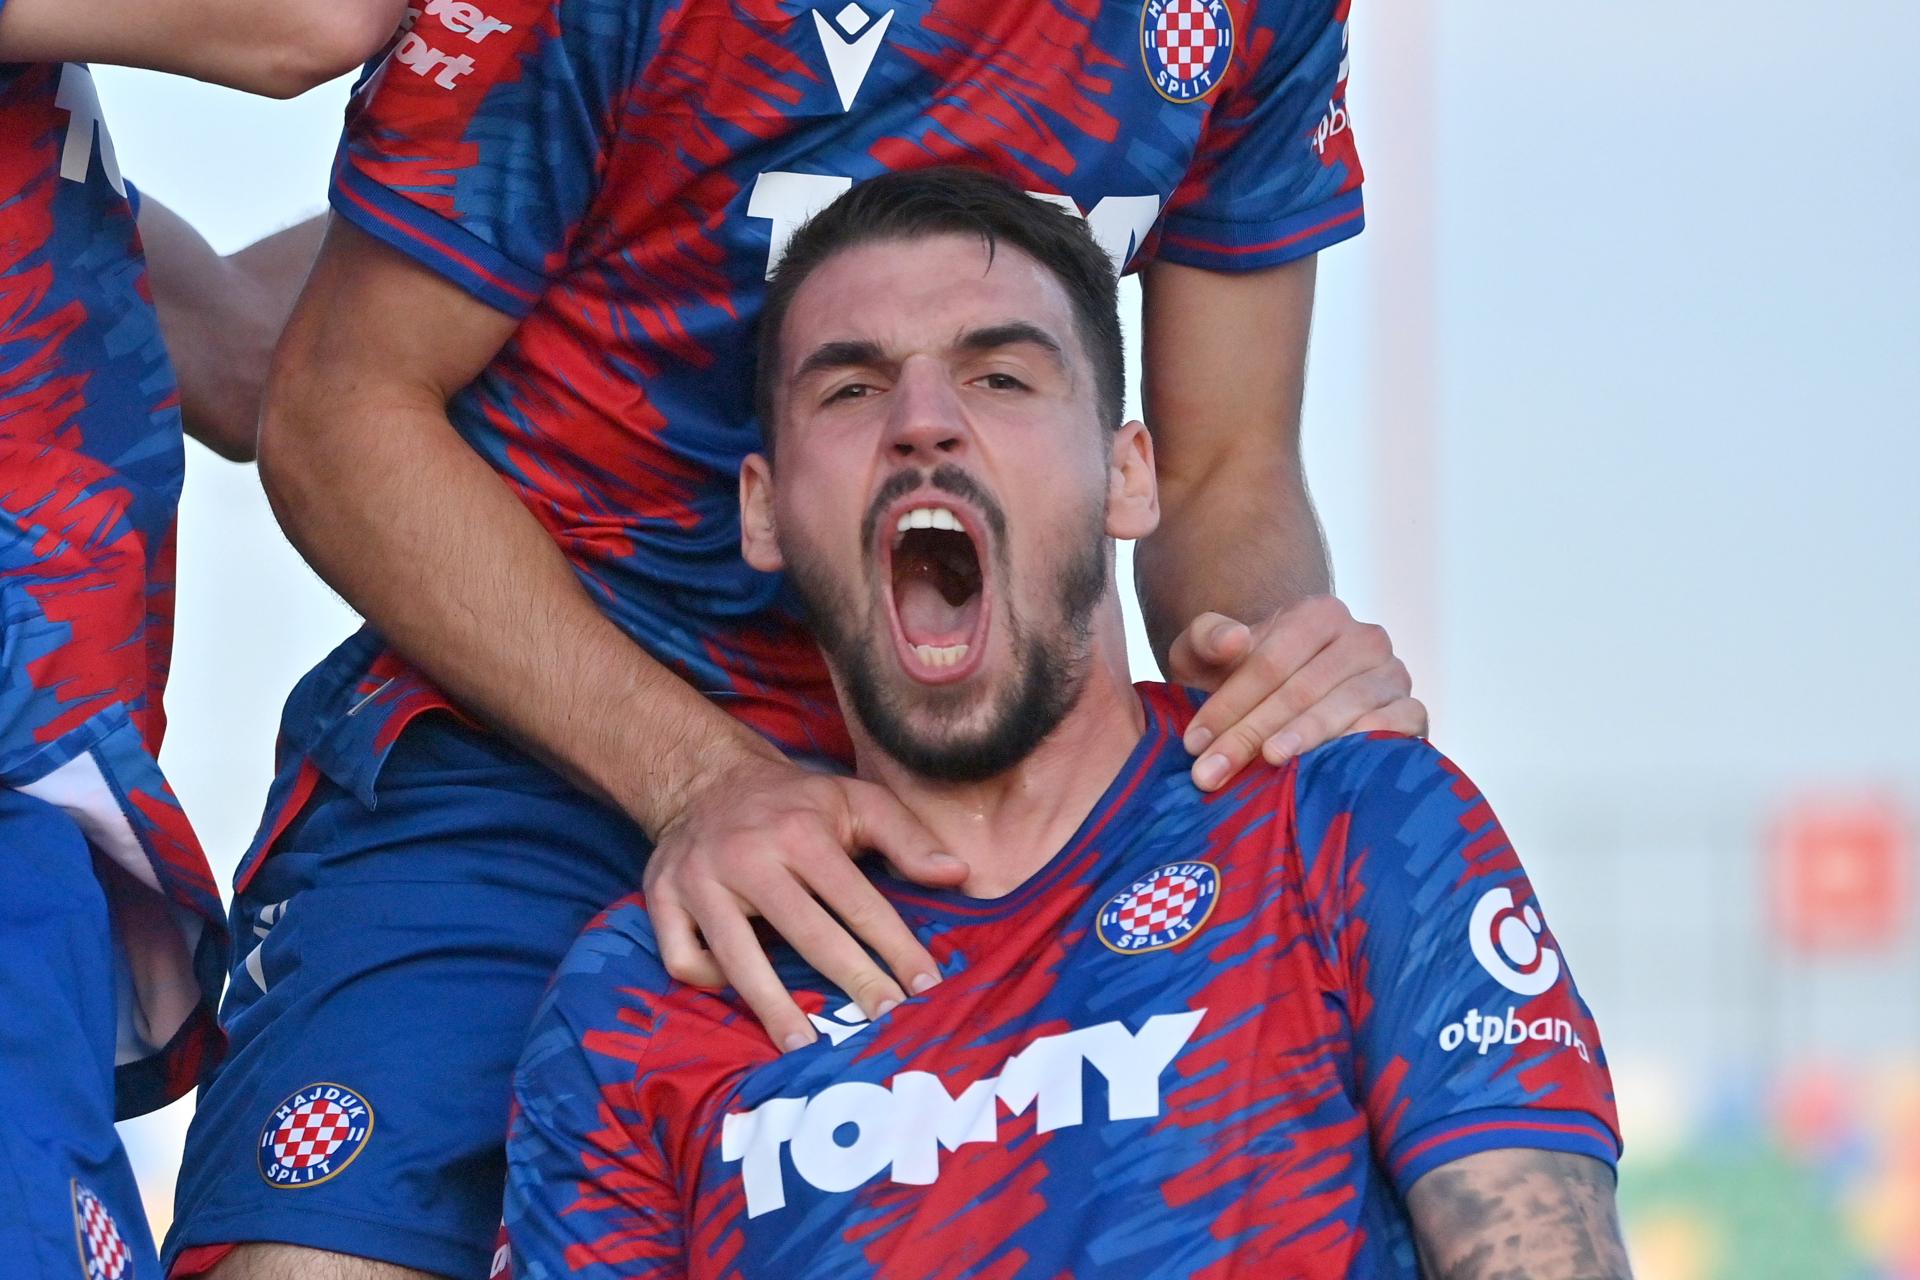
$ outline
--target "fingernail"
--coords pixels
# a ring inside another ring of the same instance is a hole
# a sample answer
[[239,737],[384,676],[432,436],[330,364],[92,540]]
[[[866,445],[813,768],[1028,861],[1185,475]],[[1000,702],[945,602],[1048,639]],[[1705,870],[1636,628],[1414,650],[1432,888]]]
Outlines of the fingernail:
[[874,1018],[877,1019],[884,1016],[898,1006],[899,1002],[893,999],[889,999],[882,1002],[875,1011]]
[[912,979],[910,985],[911,991],[916,995],[921,994],[939,984],[941,980],[936,974],[921,973]]
[[1194,768],[1192,776],[1197,786],[1207,790],[1216,786],[1226,777],[1230,764],[1228,757],[1218,753],[1205,757]]
[[1298,753],[1302,745],[1302,740],[1299,734],[1289,731],[1275,736],[1268,744],[1275,754],[1272,758],[1274,763],[1280,763]]
[[783,1049],[787,1052],[792,1052],[806,1047],[814,1042],[814,1038],[809,1034],[796,1031],[788,1035],[783,1042]]
[[1221,624],[1215,628],[1212,634],[1212,642],[1217,645],[1223,645],[1229,642],[1237,632],[1244,629],[1243,624],[1236,621],[1229,621]]
[[1213,740],[1214,736],[1212,731],[1202,726],[1195,725],[1190,727],[1183,739],[1183,746],[1190,755],[1198,756]]
[[934,851],[929,856],[932,861],[942,864],[959,864],[962,860],[956,856],[942,851]]

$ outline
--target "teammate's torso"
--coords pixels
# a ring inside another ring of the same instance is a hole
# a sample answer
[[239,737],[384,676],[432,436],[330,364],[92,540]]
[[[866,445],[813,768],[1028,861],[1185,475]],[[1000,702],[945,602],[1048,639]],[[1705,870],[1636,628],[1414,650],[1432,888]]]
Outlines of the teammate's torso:
[[183,470],[177,393],[154,311],[134,217],[88,69],[77,64],[0,65],[0,439],[32,442],[92,463],[88,476],[116,477],[128,495],[128,518],[148,533],[171,526]]
[[158,329],[134,218],[87,68],[73,64],[0,66],[0,459],[0,564],[14,597],[8,622],[23,637],[10,654],[8,696],[0,701],[0,772],[115,703],[135,712],[151,750],[158,750],[160,703],[170,651],[173,525],[184,465],[177,389]]
[[943,1276],[1337,1277],[1415,1275],[1404,1214],[1374,1158],[1339,983],[1309,912],[1278,776],[1210,800],[1191,788],[1177,732],[1152,732],[1075,841],[1027,885],[1000,902],[941,905],[894,885],[889,892],[943,966],[944,986],[869,1025],[836,997],[813,1019],[823,1034],[815,1047],[716,1075],[701,1063],[728,1059],[760,1030],[746,1015],[708,1025],[655,1023],[641,1108],[664,1130],[686,1202],[690,1276]]
[[198,843],[156,760],[164,728],[163,694],[171,653],[175,514],[185,467],[179,395],[161,337],[133,211],[88,70],[80,65],[0,65],[0,633],[0,784],[54,803],[85,832],[112,899],[124,997],[117,1001],[119,1115],[137,1114],[183,1094],[219,1052],[210,994],[218,989],[224,934],[219,898]]
[[[1301,168],[1288,200],[1305,208],[1348,194],[1358,215],[1358,170],[1349,145],[1326,145],[1345,27],[1297,0],[1086,0],[1079,4],[1013,5],[993,0],[862,0],[858,3],[583,3],[452,5],[427,0],[402,43],[364,92],[379,123],[354,125],[343,210],[374,209],[370,181],[457,222],[478,203],[510,208],[497,241],[524,229],[543,269],[479,287],[502,307],[532,306],[510,343],[451,408],[458,429],[521,493],[613,618],[702,689],[735,704],[784,743],[803,750],[846,750],[824,668],[786,603],[780,578],[754,572],[738,556],[737,467],[760,439],[751,409],[752,333],[769,267],[797,226],[854,182],[894,169],[953,162],[988,167],[1086,216],[1117,264],[1140,260],[1169,206],[1206,198],[1202,145],[1225,102],[1238,114],[1232,127],[1278,134]],[[1299,122],[1254,121],[1235,90],[1307,46],[1326,83],[1297,91]],[[438,104],[475,94],[482,78],[492,81],[449,156],[379,143],[381,126],[407,130]],[[572,79],[557,94],[525,43],[538,23],[538,39],[567,42]],[[548,121],[532,144],[507,119],[531,113]],[[369,217],[406,221],[389,206]]]

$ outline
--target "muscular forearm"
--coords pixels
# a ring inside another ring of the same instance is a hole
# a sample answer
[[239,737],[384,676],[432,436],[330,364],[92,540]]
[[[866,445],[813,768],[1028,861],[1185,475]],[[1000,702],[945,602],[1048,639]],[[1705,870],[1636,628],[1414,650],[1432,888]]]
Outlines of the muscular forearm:
[[1613,1176],[1600,1162],[1586,1157],[1546,1151],[1495,1150],[1464,1158],[1429,1172],[1412,1186],[1408,1199],[1426,1274],[1436,1280],[1498,1280],[1502,1277],[1525,1277],[1529,1280],[1630,1280],[1631,1272],[1617,1220]]
[[546,532],[493,471],[454,433],[439,403],[356,396],[351,388],[277,381],[262,434],[261,467],[273,505],[291,539],[326,580],[464,709],[489,722],[585,788],[626,810],[652,834],[673,817],[680,801],[711,774],[749,754],[775,754],[639,648],[599,612]]
[[1157,658],[1165,669],[1168,648],[1181,629],[1203,612],[1213,611],[1241,620],[1259,620],[1303,598],[1329,592],[1331,580],[1325,544],[1299,467],[1251,456],[1181,484],[1161,484],[1162,523],[1159,531],[1135,547],[1135,574],[1144,620]]
[[1136,574],[1146,625],[1163,670],[1172,639],[1199,614],[1211,611],[1252,623],[1304,598],[1331,590],[1327,555],[1300,463],[1300,417],[1316,270],[1310,258],[1248,274],[1223,274],[1162,263],[1152,265],[1143,277],[1143,400],[1156,451],[1162,517],[1159,530],[1136,549]]

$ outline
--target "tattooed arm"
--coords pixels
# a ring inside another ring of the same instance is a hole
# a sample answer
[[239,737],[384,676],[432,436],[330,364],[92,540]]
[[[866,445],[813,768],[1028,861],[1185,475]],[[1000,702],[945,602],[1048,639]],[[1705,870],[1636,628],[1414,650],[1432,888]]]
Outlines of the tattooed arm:
[[1481,1152],[1444,1165],[1419,1178],[1407,1196],[1425,1274],[1433,1280],[1630,1280],[1631,1273],[1615,1210],[1614,1176],[1603,1164],[1589,1157],[1549,1151],[1504,1149]]

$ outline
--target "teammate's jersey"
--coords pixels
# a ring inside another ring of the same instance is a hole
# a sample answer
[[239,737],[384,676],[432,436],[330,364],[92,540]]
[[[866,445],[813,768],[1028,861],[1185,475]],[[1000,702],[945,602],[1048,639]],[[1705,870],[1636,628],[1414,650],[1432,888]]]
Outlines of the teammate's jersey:
[[157,764],[172,631],[175,514],[185,467],[179,398],[153,307],[134,215],[85,66],[0,65],[0,624],[0,784],[36,795],[73,815],[100,856],[133,1000],[123,1000],[118,1075],[121,1114],[138,1114],[184,1093],[217,1042],[211,1003],[223,969],[224,914],[202,852]]
[[[1347,0],[1074,0],[1038,5],[989,0],[471,0],[415,0],[410,29],[353,99],[331,198],[339,214],[522,322],[505,348],[449,408],[456,427],[539,518],[610,618],[693,684],[790,749],[831,757],[849,751],[824,667],[777,578],[752,571],[738,555],[737,467],[760,438],[751,407],[753,331],[769,267],[797,226],[854,182],[891,170],[957,162],[989,168],[1083,213],[1116,261],[1135,269],[1153,258],[1233,272],[1307,255],[1361,229],[1360,173],[1344,106]],[[288,741],[342,785],[368,794],[396,721],[440,699],[366,635],[333,658],[289,706]]]
[[782,946],[775,962],[822,1035],[812,1047],[780,1055],[739,998],[671,983],[640,903],[617,903],[576,944],[536,1020],[516,1078],[506,1215],[517,1280],[634,1277],[1261,1277],[1417,1276],[1405,1191],[1427,1171],[1480,1150],[1517,1147],[1576,1152],[1612,1165],[1619,1151],[1610,1083],[1596,1030],[1504,832],[1471,782],[1422,740],[1345,737],[1278,769],[1257,764],[1217,795],[1194,789],[1180,737],[1196,700],[1163,686],[1141,686],[1148,732],[1075,836],[1020,889],[985,902],[881,879],[883,890],[941,965],[943,983],[871,1024]]

